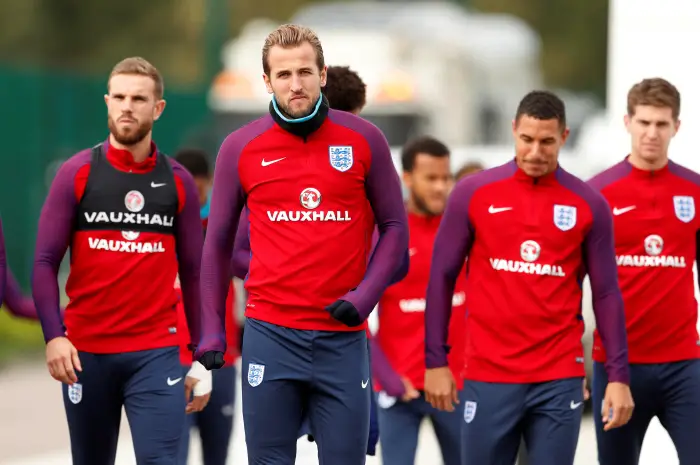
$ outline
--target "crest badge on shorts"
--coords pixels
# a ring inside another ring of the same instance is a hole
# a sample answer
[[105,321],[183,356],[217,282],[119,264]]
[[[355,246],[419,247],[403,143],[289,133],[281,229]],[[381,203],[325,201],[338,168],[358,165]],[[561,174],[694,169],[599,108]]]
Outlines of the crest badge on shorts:
[[577,208],[573,206],[559,205],[554,205],[553,218],[555,226],[559,229],[563,231],[568,231],[572,229],[576,225],[577,217]]
[[348,171],[353,165],[354,160],[353,157],[353,146],[329,146],[329,160],[332,167],[339,171],[344,172]]
[[694,219],[695,215],[695,211],[694,198],[691,196],[673,196],[674,210],[677,218],[684,223],[688,223]]
[[248,377],[248,381],[251,387],[256,387],[262,383],[264,375],[265,366],[260,364],[249,363]]
[[464,419],[466,423],[471,423],[473,420],[475,416],[477,408],[477,403],[473,401],[466,401],[464,407]]
[[68,386],[67,390],[67,394],[70,401],[74,404],[78,404],[82,400],[82,396],[83,390],[81,383],[75,383]]

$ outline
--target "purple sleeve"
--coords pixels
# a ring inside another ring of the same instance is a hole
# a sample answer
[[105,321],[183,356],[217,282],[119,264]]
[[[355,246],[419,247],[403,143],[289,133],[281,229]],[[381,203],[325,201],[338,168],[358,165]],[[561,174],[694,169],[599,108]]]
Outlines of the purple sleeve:
[[377,339],[373,337],[370,339],[371,355],[371,363],[372,377],[378,380],[384,390],[389,396],[396,397],[402,396],[405,392],[405,387],[398,373],[394,370],[380,346]]
[[38,319],[36,308],[32,299],[24,295],[18,283],[11,272],[8,270],[6,275],[7,277],[7,281],[4,302],[6,307],[11,314],[17,317],[35,320]]
[[610,382],[620,382],[628,384],[630,379],[628,359],[628,352],[624,305],[618,281],[613,228],[613,220],[606,200],[599,194],[591,191],[589,203],[593,217],[593,223],[584,240],[584,257],[586,270],[589,275],[593,301],[593,306],[597,329],[600,335],[607,357],[605,368]]
[[[266,130],[269,125],[264,118],[229,135],[224,141],[219,151],[216,162],[209,217],[202,258],[201,294],[202,298],[202,337],[195,356],[198,360],[206,351],[226,352],[225,321],[226,308],[225,303],[230,282],[231,260],[236,232],[245,201],[245,197],[239,178],[239,158],[245,147],[252,138]],[[251,135],[249,131],[257,132]]]
[[176,220],[176,240],[178,263],[178,271],[186,318],[192,346],[196,346],[200,339],[201,329],[200,268],[201,264],[203,241],[203,233],[201,224],[198,192],[193,177],[181,166],[172,159],[174,173],[182,182],[185,193],[184,205]]
[[449,350],[447,343],[448,327],[452,309],[452,299],[457,279],[463,267],[471,246],[474,235],[469,219],[469,206],[474,189],[472,181],[477,177],[468,177],[457,183],[450,196],[436,235],[431,266],[429,282],[426,294],[425,331],[426,368],[435,368],[447,366],[447,354]]
[[408,255],[408,220],[403,201],[401,186],[398,174],[392,160],[389,146],[383,134],[374,126],[366,126],[361,132],[365,137],[370,147],[372,156],[370,168],[366,181],[366,194],[373,210],[379,233],[379,238],[371,257],[364,278],[355,290],[351,291],[341,298],[353,304],[363,319],[367,318],[376,305],[385,289],[395,280],[404,260]]
[[241,214],[234,243],[234,250],[231,259],[231,275],[243,280],[247,275],[249,268],[251,254],[249,238],[249,230],[248,211],[246,207]]
[[[408,273],[409,269],[410,259],[409,253],[407,249],[397,270],[389,285],[392,285],[397,283],[404,279]],[[372,238],[372,247],[370,257],[373,255],[374,251],[379,240],[379,233],[377,228],[375,227]]]
[[4,236],[1,218],[0,221],[0,303],[5,301],[6,297],[6,293],[7,283],[9,275],[8,270],[6,257],[6,253],[4,240]]
[[65,330],[61,316],[58,277],[59,267],[71,240],[78,204],[75,193],[75,177],[79,169],[90,161],[90,152],[86,151],[74,156],[62,165],[55,176],[39,217],[32,278],[32,292],[33,298],[46,342],[65,335]]

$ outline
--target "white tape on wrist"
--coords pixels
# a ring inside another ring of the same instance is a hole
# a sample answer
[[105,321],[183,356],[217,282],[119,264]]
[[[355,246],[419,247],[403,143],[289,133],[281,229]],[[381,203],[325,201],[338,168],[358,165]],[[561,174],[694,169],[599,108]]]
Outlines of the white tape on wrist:
[[189,377],[199,380],[193,388],[193,392],[194,396],[202,396],[211,393],[212,389],[212,372],[208,370],[198,361],[194,361],[187,375]]

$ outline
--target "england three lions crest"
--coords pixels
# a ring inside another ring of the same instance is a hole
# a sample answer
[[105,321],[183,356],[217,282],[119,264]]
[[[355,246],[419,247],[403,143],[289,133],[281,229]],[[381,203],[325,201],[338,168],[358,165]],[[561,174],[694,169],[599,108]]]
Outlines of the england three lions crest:
[[265,366],[260,364],[249,363],[248,377],[248,381],[251,387],[255,387],[259,386],[262,382],[264,377]]
[[690,196],[673,196],[674,210],[677,218],[681,221],[687,223],[691,222],[695,217],[695,211],[694,198]]
[[576,225],[577,215],[577,208],[573,206],[558,205],[554,205],[553,218],[555,226],[559,229],[563,231],[568,231],[572,229]]
[[343,172],[348,171],[353,165],[353,150],[352,146],[329,146],[329,158],[331,166],[337,170]]

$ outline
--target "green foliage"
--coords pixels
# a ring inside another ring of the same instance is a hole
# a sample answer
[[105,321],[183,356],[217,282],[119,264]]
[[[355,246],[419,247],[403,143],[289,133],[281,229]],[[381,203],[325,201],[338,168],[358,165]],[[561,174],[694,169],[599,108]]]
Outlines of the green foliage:
[[542,64],[546,80],[549,86],[566,88],[575,91],[588,91],[593,92],[604,101],[606,84],[608,21],[608,0],[571,0],[567,1],[553,0],[469,0],[469,6],[481,11],[512,14],[524,20],[538,32],[542,39]]
[[39,358],[43,354],[44,346],[42,331],[39,322],[12,317],[4,308],[0,313],[0,366],[24,357]]

